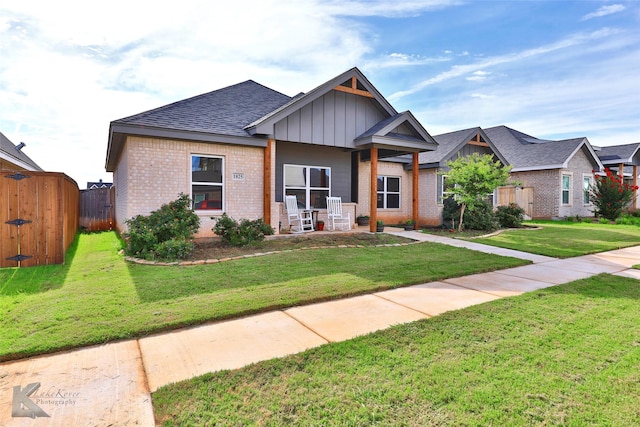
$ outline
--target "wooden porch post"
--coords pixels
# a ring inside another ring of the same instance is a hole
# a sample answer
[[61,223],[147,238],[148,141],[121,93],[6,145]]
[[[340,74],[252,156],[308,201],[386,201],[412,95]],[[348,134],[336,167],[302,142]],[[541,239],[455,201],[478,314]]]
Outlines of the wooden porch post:
[[624,163],[620,163],[618,167],[618,175],[622,182],[624,179]]
[[377,222],[377,177],[378,155],[378,151],[377,147],[372,147],[370,150],[371,166],[370,181],[370,232],[376,232]]
[[414,151],[412,162],[412,176],[413,184],[412,188],[413,192],[412,197],[412,218],[414,221],[414,229],[418,229],[419,203],[419,178],[419,168],[418,153]]
[[263,183],[264,187],[263,192],[263,205],[264,213],[263,211],[264,222],[267,224],[271,224],[271,201],[272,197],[271,188],[271,173],[272,169],[271,167],[273,139],[269,138],[266,145],[264,152]]

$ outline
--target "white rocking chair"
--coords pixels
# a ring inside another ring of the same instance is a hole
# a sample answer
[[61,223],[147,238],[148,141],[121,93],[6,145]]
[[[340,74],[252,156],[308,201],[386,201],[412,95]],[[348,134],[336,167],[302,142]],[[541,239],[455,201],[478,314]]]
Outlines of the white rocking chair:
[[285,196],[287,215],[289,225],[291,232],[298,233],[314,231],[312,215],[310,211],[299,210],[296,195]]
[[327,203],[328,229],[334,231],[339,227],[341,231],[351,230],[352,225],[352,221],[350,217],[350,213],[343,214],[341,198],[339,197],[326,197]]

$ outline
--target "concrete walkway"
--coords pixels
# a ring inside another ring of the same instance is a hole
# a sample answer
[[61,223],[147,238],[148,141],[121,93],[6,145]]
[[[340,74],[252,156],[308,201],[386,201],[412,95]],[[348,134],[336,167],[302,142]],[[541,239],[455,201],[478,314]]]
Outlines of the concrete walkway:
[[327,343],[345,340],[397,324],[428,318],[447,311],[568,282],[605,272],[640,279],[640,270],[629,269],[632,265],[640,263],[640,246],[562,260],[415,232],[385,230],[392,234],[468,248],[485,252],[531,260],[533,264],[499,271],[456,278],[350,298],[298,307],[132,340],[0,364],[0,426],[154,426],[151,393],[167,384],[217,370],[239,368],[248,364],[295,353]]

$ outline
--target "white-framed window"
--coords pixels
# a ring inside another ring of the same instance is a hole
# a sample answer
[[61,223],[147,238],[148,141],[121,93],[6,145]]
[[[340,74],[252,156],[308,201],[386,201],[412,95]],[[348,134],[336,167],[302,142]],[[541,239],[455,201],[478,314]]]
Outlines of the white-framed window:
[[455,187],[447,180],[448,176],[446,175],[442,175],[441,184],[441,189],[442,201],[450,197],[453,197],[454,195],[451,190]]
[[571,205],[572,195],[572,174],[562,174],[561,181],[561,201],[562,205]]
[[592,185],[592,179],[590,175],[583,175],[583,204],[586,205],[590,205],[591,203],[590,196]]
[[284,184],[284,195],[296,195],[299,207],[305,209],[326,209],[326,197],[330,196],[331,180],[331,168],[323,166],[316,166],[285,164],[283,180]]
[[224,161],[223,157],[199,155],[194,155],[191,155],[191,197],[193,201],[193,208],[197,211],[224,211]]
[[377,208],[382,209],[400,209],[400,177],[390,176],[378,176],[377,181]]

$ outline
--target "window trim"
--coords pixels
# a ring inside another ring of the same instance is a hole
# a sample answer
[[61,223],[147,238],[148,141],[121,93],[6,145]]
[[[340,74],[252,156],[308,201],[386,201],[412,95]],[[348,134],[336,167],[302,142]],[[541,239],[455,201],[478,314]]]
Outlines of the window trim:
[[[377,209],[388,210],[400,210],[402,207],[402,177],[393,175],[378,175],[376,181],[376,195],[383,194],[383,207],[377,207]],[[391,192],[387,190],[387,182],[388,178],[393,178],[398,179],[398,190],[396,193],[395,191]],[[387,207],[387,197],[389,195],[398,195],[398,207]],[[383,178],[384,184],[384,188],[381,192],[377,188],[377,180]],[[377,196],[376,198],[376,207],[377,205]]]
[[[591,200],[590,199],[590,194],[593,187],[593,182],[592,175],[588,174],[583,174],[583,204],[585,206],[591,206],[592,204]],[[587,189],[584,188],[584,184],[587,179],[589,181],[589,185]]]
[[[560,189],[560,197],[561,195],[560,201],[562,206],[572,206],[573,196],[573,173],[569,172],[561,172]],[[566,189],[564,187],[564,177],[568,177],[568,188]],[[567,191],[568,199],[567,203],[564,202],[563,196],[566,190]]]
[[[226,208],[225,197],[226,192],[225,189],[225,160],[224,156],[204,154],[191,153],[189,157],[189,182],[190,180],[189,190],[193,205],[193,208],[196,213],[208,214],[215,213],[224,213]],[[203,181],[193,181],[193,161],[194,157],[208,158],[215,159],[220,159],[222,163],[221,166],[221,182],[219,183]],[[196,204],[193,192],[193,188],[194,184],[199,185],[205,185],[215,187],[221,187],[222,194],[221,197],[221,209],[196,209],[194,204]]]
[[[311,194],[311,190],[328,191],[328,197],[332,196],[331,188],[332,178],[332,169],[330,166],[310,165],[289,163],[285,163],[282,170],[283,172],[282,178],[283,192],[283,200],[287,193],[287,189],[301,190],[305,190],[305,203],[306,205],[305,210],[326,210],[326,208],[318,208],[310,205]],[[312,187],[311,184],[310,179],[308,179],[305,187],[287,187],[287,178],[286,173],[287,167],[295,167],[304,168],[308,171],[307,176],[310,178],[310,169],[321,169],[328,170],[328,187]]]

